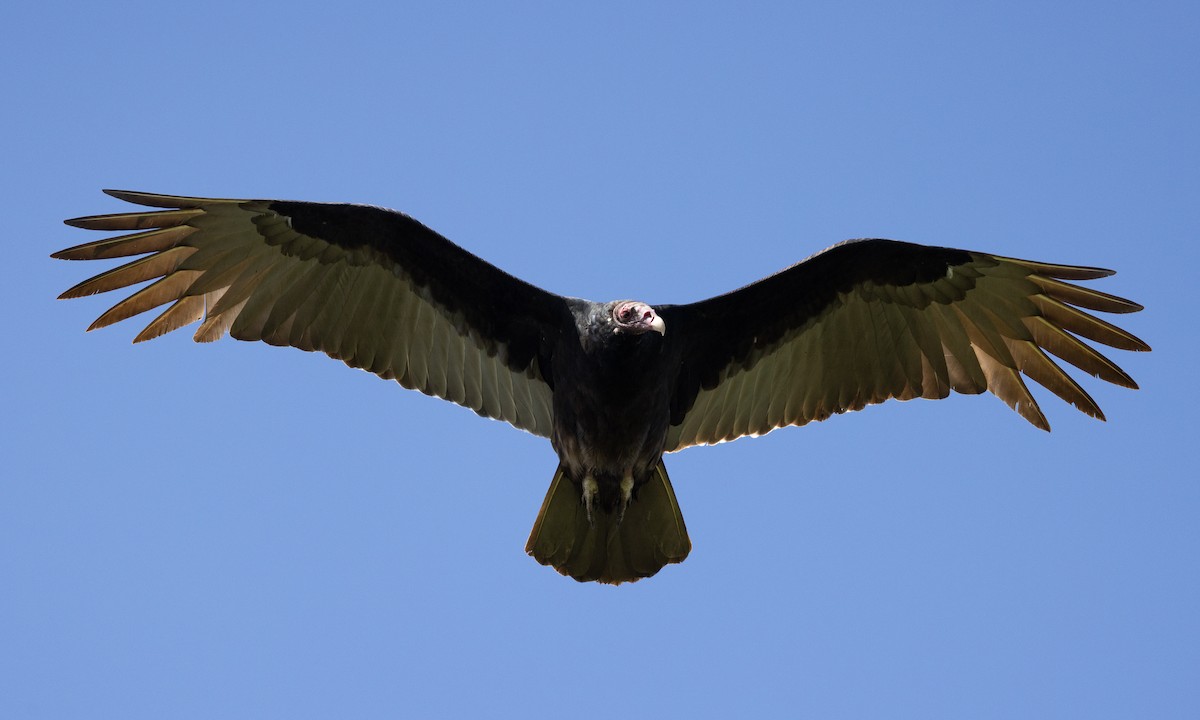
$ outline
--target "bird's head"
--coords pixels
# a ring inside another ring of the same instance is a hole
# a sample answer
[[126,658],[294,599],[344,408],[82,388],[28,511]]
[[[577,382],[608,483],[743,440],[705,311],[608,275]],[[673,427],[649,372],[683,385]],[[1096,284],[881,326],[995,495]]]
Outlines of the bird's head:
[[628,300],[611,302],[611,326],[614,334],[642,335],[648,331],[653,331],[665,336],[665,324],[663,320],[652,307],[645,303]]

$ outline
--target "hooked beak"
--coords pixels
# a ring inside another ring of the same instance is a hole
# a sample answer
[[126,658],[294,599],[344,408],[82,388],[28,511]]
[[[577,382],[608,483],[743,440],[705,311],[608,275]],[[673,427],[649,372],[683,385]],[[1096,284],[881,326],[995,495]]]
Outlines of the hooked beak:
[[665,323],[661,316],[655,313],[653,318],[648,325],[648,328],[658,333],[663,336],[665,336]]

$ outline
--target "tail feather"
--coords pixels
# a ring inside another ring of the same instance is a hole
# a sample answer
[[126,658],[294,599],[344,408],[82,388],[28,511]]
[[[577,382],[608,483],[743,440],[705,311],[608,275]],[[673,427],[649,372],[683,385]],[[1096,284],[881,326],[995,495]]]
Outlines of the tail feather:
[[639,488],[619,523],[617,512],[604,510],[594,514],[594,522],[589,522],[579,486],[569,478],[561,467],[556,471],[530,536],[526,549],[537,561],[577,580],[617,584],[652,576],[667,564],[680,562],[686,558],[691,548],[685,525],[664,464],[660,461],[650,479]]

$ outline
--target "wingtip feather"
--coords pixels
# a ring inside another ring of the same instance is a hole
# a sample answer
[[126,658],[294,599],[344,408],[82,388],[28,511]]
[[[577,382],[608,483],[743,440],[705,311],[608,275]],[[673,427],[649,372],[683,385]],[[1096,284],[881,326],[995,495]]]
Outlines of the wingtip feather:
[[138,191],[111,189],[103,189],[104,193],[110,196],[124,201],[143,206],[176,209],[183,209],[198,208],[209,205],[222,204],[240,204],[248,201],[243,199],[221,198],[209,198],[193,196],[179,196]]

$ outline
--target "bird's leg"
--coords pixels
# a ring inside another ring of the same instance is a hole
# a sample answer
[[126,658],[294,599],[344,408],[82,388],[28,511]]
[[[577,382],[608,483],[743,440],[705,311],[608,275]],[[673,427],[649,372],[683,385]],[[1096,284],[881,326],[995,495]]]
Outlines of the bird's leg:
[[586,509],[587,519],[590,526],[594,524],[593,508],[599,491],[599,486],[596,480],[591,474],[586,474],[582,481],[582,500]]
[[632,497],[632,492],[634,485],[634,480],[631,474],[626,474],[622,479],[619,486],[621,493],[620,505],[617,518],[617,524],[620,525],[622,521],[627,507]]

